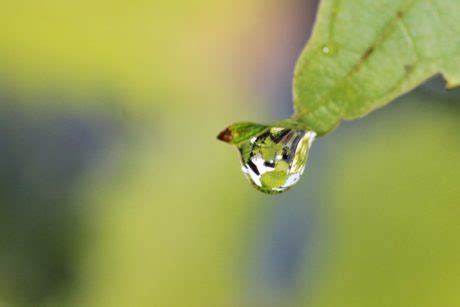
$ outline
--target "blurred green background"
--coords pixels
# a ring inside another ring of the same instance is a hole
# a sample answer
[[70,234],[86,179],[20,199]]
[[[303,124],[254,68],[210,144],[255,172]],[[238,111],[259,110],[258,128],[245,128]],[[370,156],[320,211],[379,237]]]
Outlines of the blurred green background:
[[460,306],[460,146],[459,139],[460,91],[444,92],[442,79],[435,78],[389,106],[355,122],[345,123],[331,134],[315,142],[305,174],[299,184],[286,194],[270,197],[254,190],[241,174],[235,149],[214,140],[217,133],[228,124],[240,120],[265,122],[289,116],[292,111],[290,92],[291,76],[295,61],[310,33],[317,5],[316,1],[206,0],[104,1],[19,1],[4,2],[0,11],[0,306],[185,306],[190,307],[283,306],[393,306]]

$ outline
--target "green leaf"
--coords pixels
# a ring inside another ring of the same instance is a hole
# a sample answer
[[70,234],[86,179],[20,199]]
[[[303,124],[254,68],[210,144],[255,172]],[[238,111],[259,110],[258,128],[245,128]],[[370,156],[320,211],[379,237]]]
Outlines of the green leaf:
[[245,122],[239,122],[241,123],[236,123],[228,127],[220,133],[217,137],[221,141],[229,143],[229,144],[238,145],[246,141],[252,137],[259,134],[264,131],[269,127],[267,126],[253,123]]
[[[319,135],[325,135],[339,125],[341,120],[352,120],[363,116],[375,109],[387,104],[399,96],[411,90],[434,75],[441,73],[447,81],[447,88],[453,88],[460,85],[460,23],[458,19],[460,12],[460,0],[388,0],[384,1],[366,0],[322,0],[312,36],[300,57],[295,69],[293,87],[295,114],[290,118],[268,126],[287,126],[313,130]],[[244,139],[244,133],[237,136]]]
[[308,126],[321,135],[330,131],[339,124],[342,119],[352,120],[365,115],[371,111],[388,103],[397,97],[409,91],[437,73],[442,73],[446,79],[448,89],[460,85],[460,23],[458,18],[460,11],[460,0],[389,0],[385,1],[365,0],[322,0],[313,35],[307,46],[301,55],[295,70],[294,85],[294,94],[295,118]]

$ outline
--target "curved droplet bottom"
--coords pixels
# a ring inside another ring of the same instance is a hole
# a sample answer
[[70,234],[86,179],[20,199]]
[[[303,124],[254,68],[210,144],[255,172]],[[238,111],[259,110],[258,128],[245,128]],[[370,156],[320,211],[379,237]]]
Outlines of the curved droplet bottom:
[[298,182],[305,168],[310,147],[316,135],[314,131],[309,131],[275,127],[268,129],[259,135],[240,145],[238,148],[241,155],[242,169],[246,176],[256,188],[263,192],[271,194],[276,194],[285,191]]

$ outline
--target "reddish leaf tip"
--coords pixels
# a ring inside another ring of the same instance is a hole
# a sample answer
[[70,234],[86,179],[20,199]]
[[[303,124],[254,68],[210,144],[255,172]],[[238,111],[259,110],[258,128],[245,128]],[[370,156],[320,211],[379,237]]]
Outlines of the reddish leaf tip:
[[231,130],[228,128],[226,128],[226,129],[219,133],[219,136],[218,134],[217,139],[227,143],[231,143],[232,139],[233,141],[233,136]]

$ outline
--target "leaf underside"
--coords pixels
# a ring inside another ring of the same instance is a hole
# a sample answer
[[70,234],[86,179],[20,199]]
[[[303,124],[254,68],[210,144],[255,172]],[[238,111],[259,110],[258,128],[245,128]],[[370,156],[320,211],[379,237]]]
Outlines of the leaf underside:
[[453,88],[460,85],[460,0],[388,0],[384,1],[366,0],[322,0],[313,35],[300,57],[295,70],[293,87],[295,112],[293,119],[315,131],[320,135],[324,135],[336,127],[342,119],[350,120],[363,116],[371,111],[388,103],[436,74],[441,73],[447,81],[447,88]]
[[460,0],[322,0],[312,36],[299,58],[294,72],[293,93],[295,113],[290,118],[268,125],[241,123],[234,124],[221,133],[218,138],[228,143],[235,144],[246,140],[265,127],[282,127],[313,130],[320,136],[327,134],[340,124],[341,120],[352,120],[363,116],[375,109],[387,104],[399,96],[411,90],[436,74],[442,74],[446,80],[448,90],[460,86]]

